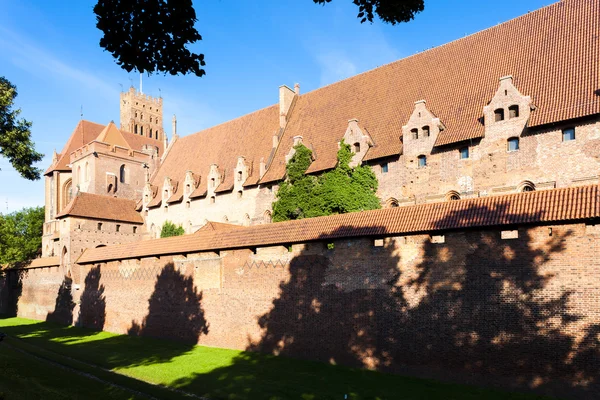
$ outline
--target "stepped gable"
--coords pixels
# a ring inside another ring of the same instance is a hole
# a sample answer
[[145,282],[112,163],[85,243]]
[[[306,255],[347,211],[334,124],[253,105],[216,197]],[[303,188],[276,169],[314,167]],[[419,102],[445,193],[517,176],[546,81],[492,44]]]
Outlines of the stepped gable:
[[238,229],[206,229],[191,235],[145,241],[86,250],[78,260],[79,264],[153,256],[180,254],[228,249],[280,245],[318,240],[329,240],[356,237],[379,237],[482,227],[503,226],[570,221],[593,220],[600,218],[600,193],[598,185],[583,186],[452,201],[359,212],[245,227]]
[[365,129],[374,141],[374,146],[366,153],[365,161],[400,154],[402,127],[409,119],[417,101],[424,99],[428,109],[436,115],[446,127],[437,138],[436,146],[440,146],[483,137],[484,127],[480,120],[483,110],[498,89],[500,76],[512,75],[516,86],[521,93],[531,96],[536,109],[532,112],[529,126],[537,126],[600,113],[600,96],[593,94],[600,86],[600,2],[587,0],[564,0],[483,31],[299,96],[294,107],[275,159],[262,182],[279,180],[285,175],[285,156],[292,146],[294,137],[301,135],[306,146],[315,150],[316,159],[309,168],[308,173],[334,168],[336,162],[337,142],[341,140],[350,119],[356,118],[361,129]]
[[[190,135],[181,137],[174,141],[164,161],[152,179],[152,183],[161,188],[166,177],[176,180],[183,181],[188,170],[200,177],[200,183],[197,189],[192,193],[192,197],[200,197],[206,194],[206,183],[211,164],[216,164],[224,180],[217,189],[228,186],[229,182],[233,182],[235,169],[239,156],[243,156],[247,165],[257,165],[261,157],[267,158],[272,150],[273,138],[279,131],[278,106],[272,106]],[[177,196],[183,193],[184,185],[179,185],[177,192],[172,195]],[[254,178],[259,172],[258,168],[252,168],[250,178]]]
[[104,220],[127,222],[140,224],[144,223],[143,219],[139,213],[135,211],[136,205],[136,201],[108,196],[79,192],[64,209],[55,217],[58,219],[66,217],[79,217]]
[[70,154],[77,149],[97,138],[104,129],[103,125],[84,120],[81,120],[76,127],[59,155],[57,162],[49,167],[44,174],[46,175],[51,173],[54,171],[71,171],[70,162]]

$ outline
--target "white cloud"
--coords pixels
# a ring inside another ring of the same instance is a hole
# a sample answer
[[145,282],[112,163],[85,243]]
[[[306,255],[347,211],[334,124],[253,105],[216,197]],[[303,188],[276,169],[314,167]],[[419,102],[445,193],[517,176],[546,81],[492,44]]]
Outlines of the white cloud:
[[49,76],[57,79],[66,80],[77,83],[84,86],[89,90],[93,90],[96,95],[100,95],[112,98],[116,98],[118,91],[113,85],[109,85],[95,74],[75,67],[62,61],[59,57],[50,53],[43,49],[33,42],[18,34],[0,26],[0,48],[4,54],[11,54],[10,61],[16,66],[26,71],[43,79],[48,79]]

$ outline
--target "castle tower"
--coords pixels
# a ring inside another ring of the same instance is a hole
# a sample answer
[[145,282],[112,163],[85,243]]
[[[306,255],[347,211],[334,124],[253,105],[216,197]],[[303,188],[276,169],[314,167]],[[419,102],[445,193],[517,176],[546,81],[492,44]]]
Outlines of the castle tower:
[[164,137],[162,105],[162,98],[155,98],[137,91],[134,87],[130,87],[129,91],[120,93],[120,129],[129,132],[162,141]]

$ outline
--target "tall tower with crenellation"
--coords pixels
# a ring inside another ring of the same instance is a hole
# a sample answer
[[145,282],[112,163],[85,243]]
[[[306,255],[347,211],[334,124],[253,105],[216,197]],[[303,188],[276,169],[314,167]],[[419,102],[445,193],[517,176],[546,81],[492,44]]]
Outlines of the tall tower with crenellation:
[[157,98],[144,94],[131,86],[128,92],[121,92],[120,99],[120,129],[125,131],[162,141],[164,137],[162,102],[162,98]]

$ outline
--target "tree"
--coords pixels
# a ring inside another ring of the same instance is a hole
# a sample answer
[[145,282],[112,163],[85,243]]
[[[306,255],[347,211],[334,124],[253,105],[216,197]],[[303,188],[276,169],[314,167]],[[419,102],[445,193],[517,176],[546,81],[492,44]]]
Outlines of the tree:
[[185,234],[185,232],[184,228],[180,225],[179,226],[170,221],[165,221],[165,222],[161,230],[161,232],[160,237],[163,238],[175,236],[180,236]]
[[44,207],[36,207],[34,208],[27,208],[4,216],[0,215],[0,264],[14,264],[28,261],[34,258],[41,248],[41,238],[43,233],[44,213]]
[[[204,55],[191,52],[186,46],[203,39],[194,26],[197,20],[195,11],[191,0],[99,0],[93,10],[97,19],[97,28],[104,32],[99,45],[111,53],[121,67],[130,73],[134,69],[142,73],[162,72],[174,75],[190,73],[200,77],[205,74],[205,67]],[[360,9],[357,16],[361,23],[373,21],[375,13],[382,21],[392,24],[411,21],[415,14],[424,10],[424,0],[351,0]],[[324,5],[332,0],[313,0],[314,3]]]
[[304,174],[312,161],[310,150],[301,144],[294,147],[295,153],[286,167],[287,179],[281,185],[277,193],[277,199],[273,204],[273,218],[275,222],[329,215],[380,208],[380,202],[376,195],[378,184],[377,180],[370,167],[360,165],[354,168],[349,166],[353,154],[350,150],[350,146],[342,141],[337,155],[338,161],[336,167],[318,177]]
[[43,155],[35,151],[35,146],[31,139],[31,134],[30,130],[32,123],[23,119],[18,119],[21,109],[13,109],[14,100],[17,96],[17,92],[16,87],[4,77],[0,76],[0,156],[6,157],[19,174],[23,177],[30,180],[36,180],[40,178],[41,170],[32,166],[33,163],[38,162],[42,160]]

